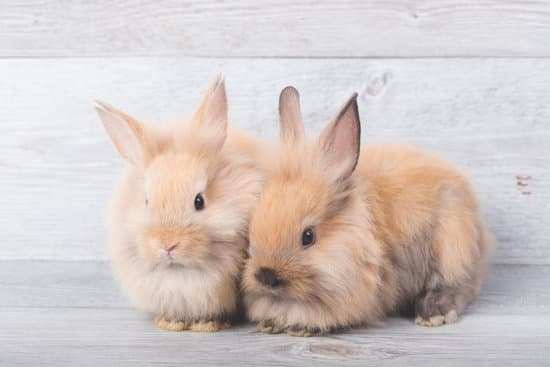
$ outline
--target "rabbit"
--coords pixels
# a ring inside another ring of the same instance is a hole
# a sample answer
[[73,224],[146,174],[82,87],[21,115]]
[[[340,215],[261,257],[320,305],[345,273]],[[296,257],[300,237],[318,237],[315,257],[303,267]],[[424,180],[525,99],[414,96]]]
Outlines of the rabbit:
[[237,311],[239,283],[246,254],[249,217],[260,194],[263,178],[254,156],[260,154],[262,143],[252,136],[234,129],[228,129],[227,102],[224,81],[221,75],[210,87],[190,121],[161,129],[148,126],[102,102],[97,101],[96,109],[110,138],[121,157],[129,164],[113,194],[108,223],[110,252],[114,273],[136,308],[156,314],[155,324],[164,329],[175,331],[186,330],[212,332],[226,328]]
[[417,325],[437,326],[454,322],[478,292],[492,247],[492,237],[481,218],[476,199],[466,177],[446,162],[404,145],[388,144],[375,145],[365,148],[360,146],[360,124],[356,93],[351,98],[315,141],[306,141],[300,111],[299,93],[292,87],[287,87],[281,93],[279,102],[281,143],[266,173],[266,181],[249,227],[250,246],[242,281],[245,303],[249,318],[258,323],[258,330],[267,333],[286,332],[291,335],[302,336],[321,335],[360,325],[378,324],[387,316],[414,309]]

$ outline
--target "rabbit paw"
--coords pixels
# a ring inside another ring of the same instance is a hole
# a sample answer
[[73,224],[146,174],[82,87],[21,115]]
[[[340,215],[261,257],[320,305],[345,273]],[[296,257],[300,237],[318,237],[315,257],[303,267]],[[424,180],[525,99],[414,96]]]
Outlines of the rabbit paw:
[[420,316],[416,316],[415,322],[417,325],[429,327],[433,327],[440,326],[444,324],[450,324],[456,322],[458,318],[457,312],[454,310],[450,310],[447,314],[443,315],[438,315],[427,318],[424,318]]
[[161,316],[157,316],[155,319],[155,323],[159,328],[170,331],[182,331],[188,329],[189,329],[189,325],[182,321],[178,321],[168,320]]
[[217,321],[211,320],[213,321],[201,321],[193,322],[190,326],[190,330],[196,332],[217,332],[222,330],[227,329],[231,326],[230,325],[229,323],[224,321]]
[[278,334],[284,332],[284,328],[275,325],[272,320],[263,320],[258,323],[257,327],[258,331],[265,333],[272,334]]
[[416,299],[415,306],[416,317],[415,322],[418,325],[431,327],[454,323],[458,320],[458,313],[455,306],[455,298],[453,292],[443,291],[428,291],[427,293]]
[[319,336],[324,335],[324,332],[318,327],[311,327],[299,325],[292,325],[294,326],[290,326],[287,330],[288,335],[302,337],[306,337]]

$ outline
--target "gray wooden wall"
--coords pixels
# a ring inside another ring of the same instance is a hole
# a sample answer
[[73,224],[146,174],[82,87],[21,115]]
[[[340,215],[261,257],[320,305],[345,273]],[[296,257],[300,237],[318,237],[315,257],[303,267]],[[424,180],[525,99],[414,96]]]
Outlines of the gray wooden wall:
[[502,264],[550,264],[550,25],[550,2],[509,0],[337,1],[144,1],[0,1],[0,234],[0,260],[106,260],[104,214],[111,186],[122,165],[90,105],[93,98],[101,98],[138,117],[159,122],[191,111],[211,78],[221,70],[226,76],[232,122],[265,138],[277,138],[277,96],[282,87],[293,83],[301,92],[308,133],[316,134],[351,93],[358,90],[364,143],[395,141],[411,143],[447,158],[470,173],[488,221],[500,243],[494,262]]

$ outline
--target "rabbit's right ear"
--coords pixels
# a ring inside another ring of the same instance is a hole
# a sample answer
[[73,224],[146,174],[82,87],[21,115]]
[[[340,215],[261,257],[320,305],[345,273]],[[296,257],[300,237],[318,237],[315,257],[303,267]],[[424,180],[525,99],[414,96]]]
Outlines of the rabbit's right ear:
[[196,130],[201,131],[208,137],[207,146],[218,151],[222,148],[226,140],[228,127],[228,105],[224,78],[222,74],[219,74],[210,86],[201,101],[195,113],[192,121]]
[[279,102],[280,126],[280,134],[282,142],[289,143],[293,143],[304,139],[304,131],[301,113],[299,92],[294,87],[288,86],[281,91]]
[[142,164],[144,159],[144,149],[145,143],[143,127],[137,120],[103,102],[96,100],[94,106],[107,132],[119,154],[127,161],[132,164]]
[[357,92],[351,97],[332,121],[323,131],[319,137],[319,141],[322,152],[329,160],[332,170],[338,179],[347,179],[353,172],[358,162],[360,151],[361,128],[357,102]]

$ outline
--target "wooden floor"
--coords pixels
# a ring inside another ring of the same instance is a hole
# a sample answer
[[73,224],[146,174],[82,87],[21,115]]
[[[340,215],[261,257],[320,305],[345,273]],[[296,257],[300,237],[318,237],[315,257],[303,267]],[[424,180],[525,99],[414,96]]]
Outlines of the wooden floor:
[[59,366],[128,366],[156,364],[166,366],[201,366],[220,365],[243,366],[319,365],[382,366],[429,365],[448,366],[491,365],[524,366],[548,365],[550,361],[550,266],[494,266],[481,294],[458,324],[436,328],[418,327],[409,319],[390,319],[382,326],[356,329],[342,334],[325,337],[299,338],[282,335],[267,335],[256,333],[253,325],[244,324],[216,334],[201,334],[190,332],[168,332],[155,328],[150,317],[131,308],[113,282],[108,264],[101,262],[1,261],[0,266],[0,366],[54,365]]

